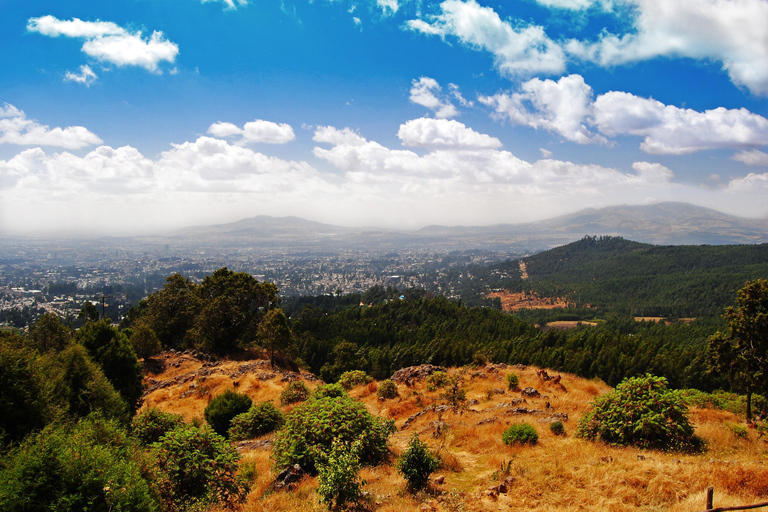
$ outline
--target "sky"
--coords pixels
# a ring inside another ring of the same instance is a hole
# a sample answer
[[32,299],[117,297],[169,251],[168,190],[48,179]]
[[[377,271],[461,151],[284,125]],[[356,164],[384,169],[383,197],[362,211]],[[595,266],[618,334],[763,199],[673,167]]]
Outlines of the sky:
[[768,218],[768,0],[443,0],[143,0],[101,1],[0,0],[0,234],[150,234],[187,226],[224,223],[258,215],[297,216],[338,225],[414,229],[429,225],[481,225],[529,222],[590,208],[681,201],[744,217]]

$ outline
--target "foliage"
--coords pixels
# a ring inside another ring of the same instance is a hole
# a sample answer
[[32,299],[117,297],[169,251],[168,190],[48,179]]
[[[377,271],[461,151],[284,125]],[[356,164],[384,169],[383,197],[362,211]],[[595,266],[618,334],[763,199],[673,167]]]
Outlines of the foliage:
[[349,503],[358,504],[362,501],[362,487],[366,482],[359,479],[359,471],[361,467],[359,453],[361,449],[361,442],[357,441],[351,445],[347,445],[338,440],[334,440],[327,456],[318,460],[318,484],[317,491],[320,503],[325,504],[329,510],[341,510]]
[[99,366],[94,363],[83,346],[74,344],[60,353],[47,359],[45,363],[45,371],[51,383],[51,399],[55,406],[61,413],[71,417],[81,418],[96,412],[107,418],[116,420],[122,423],[127,423],[129,417],[127,405],[107,379]]
[[169,432],[153,445],[158,474],[157,484],[161,498],[169,510],[183,510],[196,506],[218,502],[230,505],[244,501],[248,491],[247,483],[237,475],[239,455],[237,450],[207,426],[197,427],[190,425],[182,425]]
[[304,382],[300,380],[289,382],[289,384],[283,390],[280,395],[281,403],[283,405],[304,401],[308,398],[310,394],[309,390]]
[[132,329],[129,340],[138,358],[144,359],[148,359],[160,353],[162,349],[160,341],[153,330],[146,325],[141,324]]
[[751,394],[757,390],[768,391],[768,280],[760,279],[747,283],[737,294],[737,306],[727,308],[723,316],[727,323],[728,329],[726,333],[719,331],[710,337],[707,352],[707,357],[710,368],[714,371],[728,375],[733,388],[746,393],[747,397],[746,419],[751,421]]
[[272,456],[275,468],[279,470],[291,465],[298,464],[307,471],[315,472],[319,461],[329,453],[334,439],[347,445],[360,441],[360,459],[362,464],[376,464],[387,454],[387,438],[396,430],[393,421],[373,416],[367,410],[364,405],[346,395],[331,397],[311,398],[298,406],[287,416],[283,428],[276,434]]
[[101,320],[97,322],[88,322],[80,328],[75,336],[75,341],[85,347],[91,357],[101,368],[108,380],[129,406],[131,416],[139,406],[144,390],[141,366],[131,345],[124,334],[120,332],[110,324],[109,320]]
[[131,424],[131,431],[135,438],[141,442],[144,446],[148,446],[158,441],[163,435],[184,423],[183,419],[181,415],[163,412],[156,408],[149,408],[133,418]]
[[327,363],[320,368],[320,377],[326,382],[336,382],[343,373],[359,368],[361,361],[361,357],[364,361],[364,356],[360,353],[358,345],[342,339],[337,341],[332,351],[334,360],[333,364]]
[[87,510],[156,511],[160,508],[145,474],[147,462],[136,446],[114,422],[89,417],[74,424],[51,424],[42,431],[31,435],[6,455],[6,460],[0,469],[0,511],[80,511]]
[[32,431],[42,428],[49,420],[51,414],[43,370],[35,354],[31,351],[22,347],[15,347],[12,341],[5,337],[0,337],[0,439],[4,438],[9,441],[18,441]]
[[402,476],[407,480],[409,489],[414,490],[419,490],[426,486],[429,480],[429,476],[440,466],[440,458],[430,452],[426,444],[420,440],[416,433],[411,438],[407,449],[398,460],[395,467]]
[[47,312],[38,319],[30,331],[29,341],[29,345],[40,352],[57,351],[61,351],[69,344],[71,335],[70,330],[62,324],[58,316],[53,313]]
[[735,424],[727,424],[728,429],[738,438],[744,439],[748,438],[748,430],[746,426]]
[[378,384],[377,395],[379,399],[393,399],[399,396],[396,383],[390,379],[387,379]]
[[508,389],[511,390],[517,389],[519,385],[519,377],[516,373],[512,372],[511,372],[506,375],[506,381],[508,385]]
[[238,393],[230,389],[220,395],[216,396],[209,402],[204,411],[204,418],[217,434],[226,437],[230,429],[231,423],[234,418],[239,415],[248,412],[252,405],[252,401],[247,395]]
[[359,370],[353,370],[342,373],[337,383],[347,390],[348,390],[361,385],[367,384],[373,381],[373,379],[363,371]]
[[162,289],[153,293],[146,299],[145,308],[139,312],[139,316],[135,323],[147,325],[157,336],[164,348],[180,348],[184,346],[189,337],[188,332],[192,328],[199,302],[196,292],[198,286],[180,274],[176,273],[166,278],[166,282]]
[[229,431],[229,439],[232,441],[238,441],[258,437],[273,431],[280,427],[284,420],[282,412],[275,407],[270,401],[265,401],[257,404],[253,404],[247,412],[240,414],[232,419]]
[[565,435],[565,431],[563,423],[560,421],[557,421],[550,423],[549,428],[552,433],[557,436],[563,436]]
[[294,350],[293,334],[291,330],[290,323],[282,309],[273,309],[268,311],[258,326],[258,336],[260,345],[269,351],[271,365],[274,367],[275,363],[275,355],[278,353],[289,355],[293,354]]
[[443,388],[450,384],[450,379],[446,372],[440,371],[436,371],[427,377],[426,382],[426,391],[435,391]]
[[666,379],[649,375],[642,377],[628,378],[609,393],[597,397],[593,402],[593,409],[581,419],[577,429],[577,436],[592,440],[599,439],[606,443],[618,445],[633,445],[642,448],[688,450],[697,448],[698,441],[694,434],[694,430],[689,420],[687,407],[680,393],[668,389]]
[[502,441],[508,445],[523,445],[525,444],[536,445],[538,441],[538,434],[535,428],[528,423],[515,423],[505,430],[502,436]]
[[458,407],[466,401],[466,391],[461,386],[466,368],[466,366],[461,372],[449,378],[449,384],[441,396],[453,407]]
[[347,395],[343,387],[337,383],[338,384],[328,384],[322,385],[317,387],[311,395],[312,399],[327,398],[333,398]]

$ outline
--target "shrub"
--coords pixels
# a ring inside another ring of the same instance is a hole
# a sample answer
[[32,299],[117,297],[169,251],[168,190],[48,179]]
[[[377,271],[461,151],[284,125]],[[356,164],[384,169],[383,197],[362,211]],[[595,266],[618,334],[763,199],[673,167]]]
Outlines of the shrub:
[[401,475],[407,480],[409,489],[414,490],[419,490],[426,486],[429,480],[429,476],[440,466],[440,458],[430,452],[426,444],[419,439],[418,435],[414,434],[411,438],[407,449],[398,460],[396,464],[396,468]]
[[204,418],[217,434],[227,437],[232,419],[237,416],[248,411],[253,403],[247,395],[237,393],[233,390],[227,390],[222,394],[214,397],[204,410]]
[[535,428],[528,423],[518,423],[510,426],[502,435],[502,440],[505,444],[510,445],[521,444],[519,445],[529,444],[533,446],[538,443],[538,434]]
[[287,387],[281,392],[280,398],[283,405],[304,401],[308,398],[310,394],[309,390],[302,380],[298,380],[289,383]]
[[448,403],[454,407],[459,407],[462,403],[466,401],[466,391],[461,386],[464,370],[462,373],[449,379],[449,385],[441,395]]
[[334,439],[331,449],[326,458],[318,463],[318,486],[317,491],[320,503],[327,505],[328,509],[343,509],[347,503],[359,504],[362,497],[362,487],[366,482],[359,479],[360,461],[358,453],[361,449],[359,440],[350,446]]
[[87,510],[156,511],[160,508],[142,471],[149,465],[143,453],[115,422],[91,417],[75,423],[51,424],[40,432],[30,435],[17,447],[5,453],[3,462],[0,466],[0,511],[41,511],[53,510],[71,512]]
[[625,379],[611,392],[596,398],[593,402],[593,410],[583,417],[578,426],[576,435],[591,440],[601,440],[607,443],[618,445],[632,445],[645,448],[687,450],[699,448],[700,442],[693,434],[693,428],[688,418],[686,405],[680,394],[668,389],[666,378],[649,375]]
[[396,383],[390,379],[386,379],[380,383],[377,391],[377,395],[379,399],[393,399],[399,396]]
[[549,428],[552,433],[557,436],[563,436],[565,435],[565,431],[563,423],[560,421],[557,421],[550,423]]
[[153,445],[158,473],[158,486],[160,495],[169,510],[183,509],[220,502],[229,505],[244,501],[248,491],[247,482],[242,478],[237,476],[239,455],[236,449],[208,426],[197,427],[190,425],[182,425],[169,432]]
[[147,446],[158,441],[164,435],[178,426],[184,423],[181,415],[163,412],[155,408],[149,408],[133,418],[131,428],[133,434],[143,445]]
[[358,370],[344,372],[339,378],[338,382],[344,389],[348,390],[361,385],[367,384],[373,381],[372,377],[368,376],[364,371]]
[[748,430],[745,426],[736,424],[727,424],[728,429],[733,433],[735,437],[744,439],[748,438]]
[[442,371],[436,371],[427,377],[426,382],[426,387],[427,391],[435,391],[439,389],[443,388],[450,384],[450,379],[446,373]]
[[338,397],[312,398],[296,407],[286,418],[284,426],[276,435],[272,457],[275,469],[281,470],[290,465],[298,464],[306,470],[313,473],[317,471],[317,462],[329,453],[334,439],[349,446],[360,439],[360,461],[364,464],[376,464],[387,454],[387,439],[395,430],[394,421],[376,417],[370,414],[363,404],[345,395]]
[[5,438],[10,441],[19,441],[32,431],[44,427],[51,417],[47,394],[45,388],[45,373],[41,369],[40,362],[33,352],[26,349],[13,347],[10,341],[0,337],[0,439]]
[[229,431],[229,438],[233,441],[238,441],[258,437],[273,431],[281,426],[284,419],[283,414],[269,401],[265,401],[260,403],[252,405],[248,411],[233,418]]
[[506,380],[508,385],[508,389],[511,390],[517,389],[519,385],[519,377],[516,373],[512,372],[511,372],[506,375]]
[[317,387],[311,395],[311,399],[327,398],[333,398],[347,395],[343,388],[338,384],[328,384]]

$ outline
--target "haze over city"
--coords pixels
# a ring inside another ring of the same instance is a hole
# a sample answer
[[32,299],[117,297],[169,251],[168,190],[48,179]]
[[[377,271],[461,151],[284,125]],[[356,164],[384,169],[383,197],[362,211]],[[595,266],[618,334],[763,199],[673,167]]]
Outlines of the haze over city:
[[338,225],[416,228],[431,224],[464,225],[529,222],[592,207],[677,201],[696,204],[743,217],[768,217],[768,0],[527,0],[514,2],[366,0],[219,0],[130,0],[126,2],[4,1],[0,38],[0,234],[147,234],[192,225],[223,223],[258,215],[293,215]]

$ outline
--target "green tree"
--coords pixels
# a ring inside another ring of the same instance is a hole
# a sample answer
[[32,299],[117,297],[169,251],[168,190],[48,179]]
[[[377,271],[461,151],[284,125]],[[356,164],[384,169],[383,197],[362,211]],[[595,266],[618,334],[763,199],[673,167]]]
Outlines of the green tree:
[[34,430],[44,427],[49,418],[49,410],[44,381],[44,373],[40,363],[34,352],[26,348],[14,347],[11,340],[0,336],[0,440],[18,441]]
[[78,319],[82,320],[86,322],[94,322],[99,320],[100,315],[97,307],[91,302],[87,301],[83,306],[78,315]]
[[275,356],[277,352],[289,355],[294,352],[294,338],[289,321],[282,309],[272,309],[265,314],[258,327],[258,336],[261,346],[265,348],[269,353],[270,357],[271,367],[275,367]]
[[723,316],[727,323],[728,329],[725,333],[719,331],[710,337],[707,353],[707,357],[711,370],[728,375],[734,388],[746,394],[747,399],[746,421],[752,420],[751,399],[755,391],[766,391],[768,387],[768,280],[759,279],[747,282],[745,286],[737,292],[736,307],[728,307]]
[[130,342],[137,356],[138,357],[146,360],[156,355],[161,351],[162,347],[158,338],[153,330],[145,324],[140,324],[130,330]]
[[178,348],[183,346],[187,338],[188,331],[192,328],[199,306],[197,290],[200,287],[180,274],[176,273],[166,278],[166,283],[162,289],[152,294],[147,298],[145,306],[140,305],[133,324],[144,324],[154,331],[163,346],[170,348]]
[[29,343],[32,347],[41,352],[46,352],[50,350],[61,351],[66,347],[70,340],[70,332],[68,328],[62,324],[58,316],[53,313],[47,312],[37,320],[30,332]]
[[224,267],[204,279],[197,292],[201,308],[195,319],[194,326],[194,335],[197,342],[206,348],[216,351],[225,351],[240,345],[247,345],[254,341],[254,335],[262,318],[271,309],[278,306],[280,302],[276,285],[269,283],[259,283],[252,275],[242,272],[233,272]]

